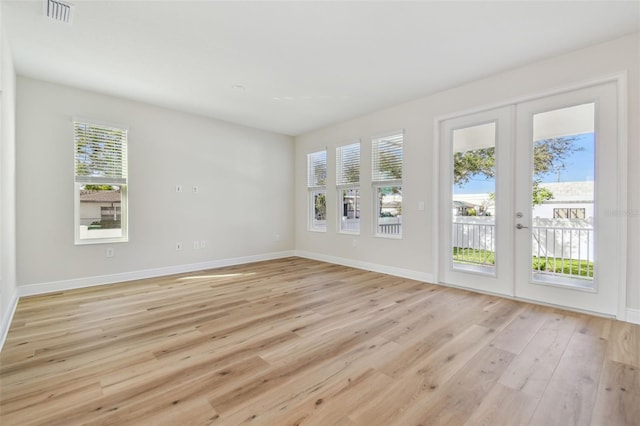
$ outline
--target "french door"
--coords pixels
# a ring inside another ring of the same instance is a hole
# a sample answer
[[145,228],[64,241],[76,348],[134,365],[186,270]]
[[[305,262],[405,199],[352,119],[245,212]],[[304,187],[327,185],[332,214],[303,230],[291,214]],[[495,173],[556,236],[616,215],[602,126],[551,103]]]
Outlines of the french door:
[[616,82],[600,85],[441,121],[440,178],[440,215],[442,226],[439,233],[440,251],[439,280],[445,283],[518,298],[610,315],[617,314],[618,288],[617,218],[613,213],[618,205],[617,178],[617,113]]

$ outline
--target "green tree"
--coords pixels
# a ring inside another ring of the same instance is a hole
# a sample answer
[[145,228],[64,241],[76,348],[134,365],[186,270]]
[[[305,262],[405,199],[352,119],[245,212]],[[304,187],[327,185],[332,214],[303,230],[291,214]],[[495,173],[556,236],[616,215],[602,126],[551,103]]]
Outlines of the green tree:
[[75,130],[76,176],[83,176],[118,177],[122,176],[123,169],[122,164],[122,154],[123,135],[122,130],[93,125],[78,123]]
[[541,204],[545,201],[553,198],[553,193],[547,188],[540,186],[541,181],[537,179],[533,181],[532,188],[532,199],[533,205],[537,205]]
[[402,160],[398,158],[400,154],[399,152],[391,151],[382,151],[379,156],[379,160],[378,167],[380,171],[384,172],[389,179],[402,179]]
[[350,164],[345,168],[344,173],[344,177],[346,178],[346,182],[349,183],[355,183],[359,182],[360,178],[360,171],[359,164]]
[[327,170],[325,161],[316,161],[313,165],[313,172],[315,180],[315,184],[320,186],[326,184]]
[[535,176],[539,178],[545,175],[553,173],[558,173],[566,168],[566,161],[573,153],[584,150],[583,148],[575,147],[574,144],[577,139],[575,136],[555,138],[541,140],[534,143],[534,154],[533,159]]
[[111,191],[116,190],[118,189],[111,185],[86,184],[83,187],[84,190],[93,191]]
[[[391,148],[380,150],[377,166],[378,170],[388,179],[393,180],[397,180],[402,179],[402,158],[403,154],[402,147],[402,142],[388,141],[387,143]],[[402,187],[398,186],[389,186],[385,187],[380,187],[378,191],[378,210],[378,216],[382,218],[382,212],[383,200],[385,196],[393,194],[398,194],[402,195]],[[401,205],[398,210],[398,214],[401,214]]]
[[[539,186],[543,176],[553,173],[559,173],[566,168],[566,160],[574,153],[584,149],[573,145],[577,138],[573,136],[567,137],[551,138],[538,141],[534,143],[533,163],[534,167],[533,194],[532,201],[535,206],[545,201],[553,198],[552,192],[546,188]],[[474,177],[479,176],[486,178],[494,178],[496,173],[495,148],[492,147],[454,153],[454,184],[462,186]]]
[[326,220],[326,195],[323,193],[317,193],[315,196],[314,205],[315,209],[314,214],[316,220]]

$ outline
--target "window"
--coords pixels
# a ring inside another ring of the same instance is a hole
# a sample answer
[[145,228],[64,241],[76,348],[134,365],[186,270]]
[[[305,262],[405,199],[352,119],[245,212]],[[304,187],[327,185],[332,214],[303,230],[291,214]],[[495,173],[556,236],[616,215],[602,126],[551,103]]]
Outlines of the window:
[[376,236],[397,237],[402,237],[402,175],[403,153],[403,133],[399,132],[388,136],[377,138],[372,141],[372,180],[375,198]]
[[127,241],[127,135],[128,130],[124,129],[78,121],[74,121],[75,193],[75,244],[120,242]]
[[309,229],[316,231],[326,231],[326,191],[327,163],[326,150],[308,154],[307,158],[308,168],[308,177],[307,184],[309,195],[309,210],[310,214],[309,223]]
[[553,219],[585,219],[586,215],[586,208],[553,208]]
[[340,219],[339,224],[339,231],[347,233],[359,233],[360,229],[360,190],[359,186],[360,178],[360,142],[336,148],[336,177],[337,191],[339,198],[338,203],[339,215]]

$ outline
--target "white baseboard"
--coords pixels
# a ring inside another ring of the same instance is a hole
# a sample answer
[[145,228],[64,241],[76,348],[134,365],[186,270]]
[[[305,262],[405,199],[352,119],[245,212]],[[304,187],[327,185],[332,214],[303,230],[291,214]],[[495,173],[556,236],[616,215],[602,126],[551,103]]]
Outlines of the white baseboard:
[[626,308],[626,322],[637,324],[640,324],[640,309]]
[[18,296],[22,297],[69,290],[128,281],[197,271],[241,264],[270,260],[292,256],[295,256],[293,251],[277,252],[257,255],[225,259],[189,264],[137,271],[98,276],[88,277],[44,283],[40,283],[18,286]]
[[18,294],[15,290],[10,296],[10,302],[7,311],[3,313],[2,318],[0,318],[0,351],[1,351],[6,339],[17,305],[19,299]]
[[321,254],[298,250],[294,252],[296,256],[350,267],[381,273],[387,274],[410,279],[431,283],[433,282],[434,278],[432,274],[423,272],[372,263],[350,259],[337,257]]

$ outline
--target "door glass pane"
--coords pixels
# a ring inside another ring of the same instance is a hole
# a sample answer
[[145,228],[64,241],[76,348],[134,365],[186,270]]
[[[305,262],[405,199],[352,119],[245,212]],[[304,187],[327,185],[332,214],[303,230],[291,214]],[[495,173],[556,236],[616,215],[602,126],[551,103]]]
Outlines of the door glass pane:
[[495,217],[496,159],[495,155],[496,139],[496,122],[454,130],[452,135],[453,149],[452,221],[452,268],[495,274],[496,244]]
[[594,260],[594,196],[595,160],[594,103],[589,103],[535,114],[533,118],[533,136],[532,151],[533,155],[532,198],[532,280],[539,282],[588,288],[593,288]]

